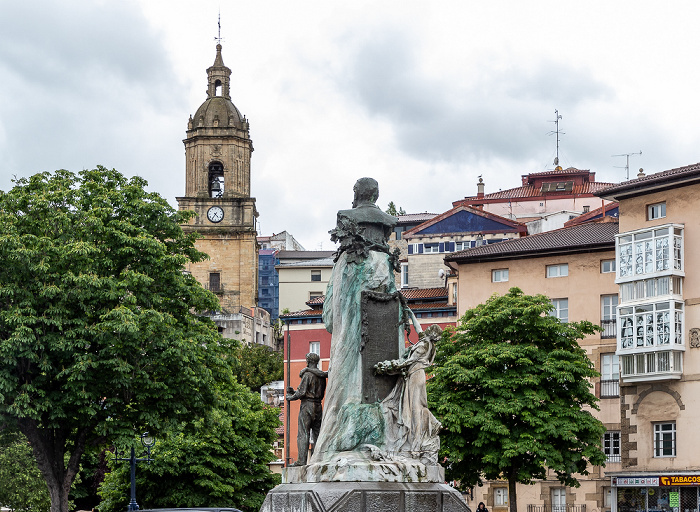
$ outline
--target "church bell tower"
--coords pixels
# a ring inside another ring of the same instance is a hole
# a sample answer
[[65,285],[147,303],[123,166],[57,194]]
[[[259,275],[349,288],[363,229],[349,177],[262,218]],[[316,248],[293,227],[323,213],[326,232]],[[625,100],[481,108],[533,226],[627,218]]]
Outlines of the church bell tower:
[[202,237],[195,243],[198,249],[208,254],[211,259],[189,265],[188,269],[197,280],[218,295],[223,309],[232,312],[238,306],[251,307],[257,305],[257,279],[258,261],[255,220],[258,216],[254,198],[250,196],[250,163],[253,146],[249,133],[249,123],[233,103],[230,96],[230,69],[224,65],[221,52],[222,46],[217,44],[214,64],[207,69],[208,83],[206,100],[189,119],[185,140],[186,173],[185,196],[177,198],[179,210],[194,210],[197,216],[182,228],[189,232],[195,231]]

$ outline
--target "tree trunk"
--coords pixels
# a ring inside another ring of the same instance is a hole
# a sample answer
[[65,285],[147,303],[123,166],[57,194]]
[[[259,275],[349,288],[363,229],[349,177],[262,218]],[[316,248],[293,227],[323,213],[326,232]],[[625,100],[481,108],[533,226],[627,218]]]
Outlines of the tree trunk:
[[70,489],[78,471],[80,459],[84,451],[87,429],[80,429],[75,435],[73,446],[67,466],[65,462],[65,455],[67,451],[67,439],[66,432],[61,429],[46,429],[38,427],[36,420],[23,419],[19,421],[20,429],[30,442],[38,467],[47,485],[51,503],[51,512],[69,512],[68,501]]
[[509,512],[517,512],[517,499],[516,484],[517,484],[514,473],[509,476],[508,481],[508,490],[509,508]]

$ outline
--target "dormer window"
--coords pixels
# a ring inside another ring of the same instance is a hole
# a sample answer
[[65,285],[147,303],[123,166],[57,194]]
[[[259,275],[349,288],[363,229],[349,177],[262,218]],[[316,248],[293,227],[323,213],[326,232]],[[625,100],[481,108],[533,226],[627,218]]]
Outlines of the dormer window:
[[219,162],[212,162],[209,166],[208,180],[209,186],[209,197],[214,198],[219,198],[223,196],[224,188],[224,182],[223,165]]

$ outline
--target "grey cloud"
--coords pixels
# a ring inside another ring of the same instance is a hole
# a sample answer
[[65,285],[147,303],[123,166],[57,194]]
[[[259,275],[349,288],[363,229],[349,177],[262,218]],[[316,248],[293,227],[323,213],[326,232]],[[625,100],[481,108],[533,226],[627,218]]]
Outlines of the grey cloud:
[[394,129],[399,147],[412,157],[423,160],[470,161],[492,157],[508,158],[515,160],[537,156],[545,144],[544,134],[549,128],[546,116],[553,117],[554,108],[574,110],[591,101],[607,101],[615,95],[610,87],[595,80],[586,71],[562,62],[543,62],[534,69],[516,68],[500,69],[497,62],[484,61],[479,67],[480,73],[471,85],[461,88],[439,76],[426,76],[420,70],[410,35],[394,31],[389,31],[359,43],[351,54],[343,75],[337,78],[338,85],[347,95],[353,97],[371,115],[388,120]]

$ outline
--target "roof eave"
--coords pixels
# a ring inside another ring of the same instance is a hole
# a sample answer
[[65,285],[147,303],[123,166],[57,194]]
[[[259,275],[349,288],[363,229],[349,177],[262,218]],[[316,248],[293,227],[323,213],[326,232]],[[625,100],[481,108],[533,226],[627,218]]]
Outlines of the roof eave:
[[466,264],[496,261],[542,257],[573,254],[580,254],[594,252],[613,251],[615,247],[615,241],[610,242],[594,243],[581,246],[532,250],[526,250],[478,256],[454,256],[445,258],[446,262],[454,262],[458,264]]

